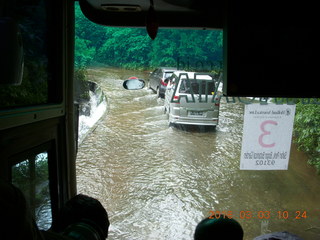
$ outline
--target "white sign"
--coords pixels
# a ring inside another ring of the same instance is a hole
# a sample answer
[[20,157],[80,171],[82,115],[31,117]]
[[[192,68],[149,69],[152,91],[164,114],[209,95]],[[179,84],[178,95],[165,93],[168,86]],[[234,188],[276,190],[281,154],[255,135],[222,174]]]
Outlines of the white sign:
[[268,104],[264,105],[258,104],[249,104],[245,106],[244,123],[242,145],[240,165],[240,170],[287,170],[289,160],[293,126],[295,111],[295,105],[284,105]]

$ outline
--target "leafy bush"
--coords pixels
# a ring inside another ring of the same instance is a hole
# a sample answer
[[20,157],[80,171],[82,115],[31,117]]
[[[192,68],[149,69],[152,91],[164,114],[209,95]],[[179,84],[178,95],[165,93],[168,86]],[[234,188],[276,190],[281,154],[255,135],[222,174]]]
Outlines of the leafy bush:
[[303,151],[308,154],[309,158],[308,163],[315,166],[320,174],[320,105],[314,104],[304,104],[300,102],[296,106],[296,111],[294,131],[295,141],[298,145],[298,149]]
[[85,68],[76,68],[74,72],[74,80],[76,84],[75,85],[75,100],[80,103],[80,102],[85,101],[89,101],[90,97],[89,92],[89,83],[87,80],[86,75],[87,73]]

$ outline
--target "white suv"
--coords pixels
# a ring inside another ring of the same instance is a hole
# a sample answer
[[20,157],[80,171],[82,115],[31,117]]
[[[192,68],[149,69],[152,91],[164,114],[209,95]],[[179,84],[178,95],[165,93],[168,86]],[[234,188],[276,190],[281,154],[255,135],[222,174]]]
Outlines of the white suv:
[[206,73],[201,73],[181,71],[175,71],[170,78],[167,87],[165,94],[165,100],[164,104],[165,108],[165,112],[169,115],[169,124],[183,124],[196,125],[215,126],[218,124],[220,100],[221,96],[217,92],[219,83],[214,79],[213,75]]

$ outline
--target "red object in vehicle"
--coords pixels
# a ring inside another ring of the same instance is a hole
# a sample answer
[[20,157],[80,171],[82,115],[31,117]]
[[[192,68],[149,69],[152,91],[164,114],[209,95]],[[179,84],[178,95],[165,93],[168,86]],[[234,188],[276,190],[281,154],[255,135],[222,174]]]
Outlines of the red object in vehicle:
[[163,78],[161,78],[161,82],[160,80],[161,85],[166,86],[169,84],[165,82]]

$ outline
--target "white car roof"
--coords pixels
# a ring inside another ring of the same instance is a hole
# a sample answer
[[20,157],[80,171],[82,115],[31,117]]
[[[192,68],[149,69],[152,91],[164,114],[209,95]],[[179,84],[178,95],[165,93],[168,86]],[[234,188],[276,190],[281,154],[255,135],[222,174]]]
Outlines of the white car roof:
[[[178,76],[181,74],[187,74],[190,79],[194,79],[195,78],[195,74],[199,74],[198,78],[197,75],[196,76],[196,79],[207,80],[211,80],[214,78],[207,73],[192,72],[182,71],[174,71],[174,73],[177,77]],[[182,76],[182,78],[186,78],[184,77]]]

